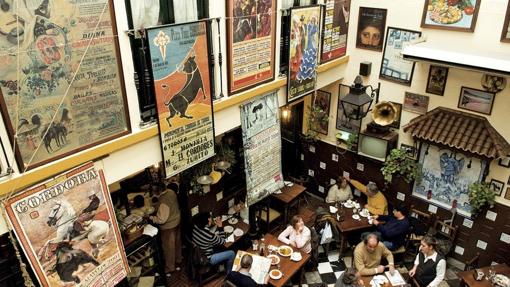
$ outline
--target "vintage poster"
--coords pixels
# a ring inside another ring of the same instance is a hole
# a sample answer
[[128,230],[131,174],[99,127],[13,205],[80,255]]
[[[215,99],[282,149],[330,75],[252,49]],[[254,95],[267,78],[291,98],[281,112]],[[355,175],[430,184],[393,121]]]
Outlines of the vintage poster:
[[468,188],[470,184],[482,180],[487,162],[474,157],[468,157],[461,153],[457,153],[451,150],[439,147],[434,145],[422,144],[419,158],[419,162],[422,166],[422,172],[423,176],[420,183],[415,182],[413,193],[414,196],[421,198],[446,209],[450,209],[455,206],[459,214],[466,216],[471,216],[471,208],[469,204]]
[[[30,169],[128,133],[130,129],[126,104],[123,78],[117,39],[112,1],[104,0],[72,1],[62,0],[49,0],[45,1],[6,1],[2,5],[0,28],[0,101],[3,118],[14,144],[13,135],[17,133],[16,146],[16,159],[21,170]],[[18,7],[8,3],[17,3]]]
[[156,99],[161,143],[166,176],[168,178],[213,156],[214,156],[214,132],[209,64],[208,45],[207,39],[208,27],[205,21],[151,28],[147,30],[147,40],[149,44]]
[[128,271],[128,265],[115,214],[106,182],[102,170],[95,168],[93,163],[88,163],[65,173],[61,174],[35,186],[31,187],[6,201],[6,212],[12,227],[41,285],[46,287],[59,286],[114,286],[126,276]]
[[321,63],[324,63],[334,59],[342,57],[346,54],[347,44],[347,39],[350,8],[350,0],[325,0],[325,8],[323,28],[324,32],[322,42]]
[[227,42],[227,54],[229,90],[230,94],[238,92],[254,86],[254,85],[273,80],[274,76],[275,37],[276,27],[276,0],[227,0],[227,16],[226,20],[228,37]]
[[281,146],[280,127],[277,92],[273,92],[264,96],[255,99],[241,106],[241,121],[245,162],[245,168],[247,187],[247,193],[246,204],[249,206],[257,202],[270,194],[283,187],[283,179],[281,169]]
[[356,38],[356,48],[367,49],[377,51],[382,51],[386,21],[387,11],[386,9],[382,9],[369,7],[360,7],[359,9],[358,24]]
[[317,76],[317,68],[320,34],[320,18],[321,10],[320,6],[309,6],[301,8],[292,8],[290,14],[291,23],[290,27],[289,72],[288,82],[287,103],[296,100],[306,95],[315,89]]

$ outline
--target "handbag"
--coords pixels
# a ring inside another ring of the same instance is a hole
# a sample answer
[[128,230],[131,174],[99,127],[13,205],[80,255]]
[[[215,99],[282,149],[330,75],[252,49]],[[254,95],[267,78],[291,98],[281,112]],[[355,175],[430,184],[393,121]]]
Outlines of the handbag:
[[333,239],[333,234],[331,228],[331,226],[329,222],[326,222],[325,226],[324,227],[321,231],[321,238],[320,245],[330,243]]

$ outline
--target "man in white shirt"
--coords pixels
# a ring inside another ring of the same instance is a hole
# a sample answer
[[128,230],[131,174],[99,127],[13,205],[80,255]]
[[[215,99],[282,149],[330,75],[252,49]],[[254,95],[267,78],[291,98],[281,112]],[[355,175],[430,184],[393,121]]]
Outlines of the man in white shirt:
[[436,239],[430,236],[425,236],[421,242],[420,251],[415,259],[414,266],[409,272],[410,276],[415,278],[421,287],[437,287],[444,279],[446,268],[446,261],[444,257],[436,251],[437,242]]

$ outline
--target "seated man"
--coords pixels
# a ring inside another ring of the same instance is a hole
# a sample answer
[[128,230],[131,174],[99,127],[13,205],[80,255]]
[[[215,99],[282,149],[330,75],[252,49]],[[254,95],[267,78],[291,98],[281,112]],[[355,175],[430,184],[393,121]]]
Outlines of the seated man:
[[362,242],[357,245],[354,251],[354,265],[358,272],[363,276],[369,275],[373,275],[384,272],[385,267],[381,264],[381,260],[384,255],[389,264],[389,270],[392,274],[394,271],[394,261],[392,253],[385,247],[383,243],[379,242],[377,235],[373,233],[371,233],[366,236]]
[[346,179],[342,177],[339,177],[337,183],[332,185],[329,190],[326,199],[326,203],[341,202],[349,200],[347,199],[352,199],[353,197],[350,186],[348,184]]
[[192,234],[192,241],[200,248],[203,253],[210,261],[210,263],[214,265],[226,262],[228,274],[231,270],[235,256],[235,254],[232,250],[228,250],[214,253],[214,248],[222,248],[225,243],[226,237],[223,230],[221,218],[215,218],[214,221],[217,227],[217,233],[213,233],[209,228],[212,224],[212,218],[210,213],[206,212],[198,213],[193,219],[194,223]]
[[372,223],[377,226],[378,233],[380,232],[382,239],[383,243],[389,250],[393,251],[399,248],[405,244],[405,239],[408,232],[410,226],[409,221],[407,217],[408,212],[406,207],[400,203],[393,211],[393,216],[378,215]]
[[364,286],[363,280],[360,278],[360,274],[353,268],[347,268],[337,280],[334,286],[335,287],[357,287]]
[[414,277],[420,286],[425,287],[437,287],[444,279],[446,268],[446,262],[443,256],[439,254],[436,250],[437,243],[436,239],[430,236],[426,236],[421,240],[420,251],[416,257],[413,268],[409,272],[409,276]]
[[364,206],[369,210],[370,213],[377,215],[388,215],[388,206],[387,201],[384,195],[379,190],[375,182],[369,182],[366,186],[357,180],[353,180],[349,178],[345,179],[350,183],[357,189],[367,195],[367,199],[368,203]]
[[[251,278],[251,274],[249,273],[253,260],[252,256],[250,254],[246,254],[242,256],[240,264],[240,269],[237,271],[232,271],[227,275],[226,279],[235,285],[241,287],[254,287],[258,286],[256,282]],[[265,278],[264,284],[267,284],[269,279],[269,274],[267,274]]]

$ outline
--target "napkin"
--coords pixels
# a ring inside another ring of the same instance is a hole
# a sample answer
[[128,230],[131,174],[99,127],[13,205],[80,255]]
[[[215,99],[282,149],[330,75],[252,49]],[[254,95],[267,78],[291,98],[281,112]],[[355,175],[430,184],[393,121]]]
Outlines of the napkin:
[[153,237],[158,234],[158,229],[155,227],[149,224],[146,224],[143,230],[143,234]]
[[226,242],[234,242],[235,241],[234,238],[234,234],[231,234],[226,240]]

